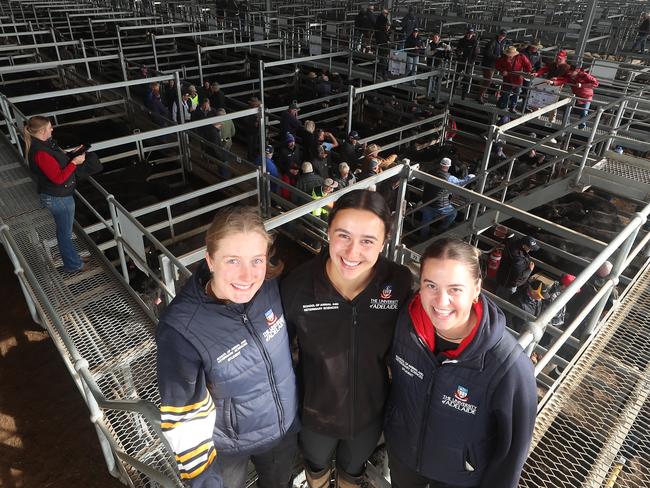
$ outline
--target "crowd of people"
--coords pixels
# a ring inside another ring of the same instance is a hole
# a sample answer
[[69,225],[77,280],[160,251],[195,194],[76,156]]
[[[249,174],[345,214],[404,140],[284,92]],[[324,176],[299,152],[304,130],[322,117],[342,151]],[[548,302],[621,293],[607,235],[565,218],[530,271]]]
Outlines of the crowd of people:
[[384,258],[382,251],[392,231],[392,212],[379,192],[357,189],[342,196],[328,212],[328,246],[313,258],[285,274],[273,254],[272,241],[257,208],[233,207],[219,211],[206,234],[206,258],[162,315],[157,329],[158,379],[161,397],[161,428],[175,454],[182,480],[190,487],[244,488],[250,461],[255,466],[259,487],[288,487],[300,452],[309,488],[368,486],[364,468],[383,435],[387,445],[393,487],[516,487],[528,452],[536,415],[537,395],[532,363],[505,327],[506,316],[482,290],[480,251],[458,239],[439,239],[424,252],[416,285],[408,268]]

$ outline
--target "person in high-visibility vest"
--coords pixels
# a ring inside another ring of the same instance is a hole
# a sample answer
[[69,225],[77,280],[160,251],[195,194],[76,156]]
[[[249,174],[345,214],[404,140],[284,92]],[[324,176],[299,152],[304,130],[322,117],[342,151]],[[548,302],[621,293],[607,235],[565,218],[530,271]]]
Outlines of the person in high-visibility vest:
[[[338,183],[331,178],[326,178],[322,186],[316,187],[313,190],[311,195],[313,199],[317,200],[329,195],[338,187]],[[323,220],[327,220],[329,215],[329,209],[333,207],[333,202],[321,208],[318,208],[312,211],[312,215],[319,217]]]

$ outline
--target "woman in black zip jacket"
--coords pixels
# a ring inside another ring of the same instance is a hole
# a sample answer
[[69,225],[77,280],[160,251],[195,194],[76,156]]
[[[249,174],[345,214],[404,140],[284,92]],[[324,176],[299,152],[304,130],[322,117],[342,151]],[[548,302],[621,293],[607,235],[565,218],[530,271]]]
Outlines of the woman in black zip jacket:
[[251,460],[259,477],[257,483],[260,488],[286,488],[289,483],[297,450],[297,393],[287,331],[277,282],[273,277],[281,271],[268,260],[272,239],[266,231],[258,209],[250,207],[236,207],[222,210],[216,215],[206,234],[206,258],[161,316],[156,335],[158,381],[161,399],[161,428],[176,457],[181,479],[192,488],[244,488]]
[[290,334],[296,334],[299,351],[299,374],[302,397],[301,417],[303,424],[300,439],[309,487],[323,488],[330,483],[332,458],[336,459],[338,487],[359,486],[366,461],[375,448],[381,435],[384,404],[388,390],[388,374],[386,364],[398,311],[405,303],[411,289],[411,274],[407,268],[379,256],[390,234],[391,214],[383,197],[375,192],[360,190],[343,195],[330,213],[328,233],[329,247],[320,254],[291,273],[280,285]]
[[390,358],[392,381],[386,416],[385,433],[388,445],[392,487],[399,488],[431,487],[436,488],[476,487],[487,488],[516,488],[528,452],[536,416],[536,385],[532,363],[506,329],[504,313],[481,292],[479,251],[465,242],[454,239],[440,239],[428,247],[421,259],[420,289],[399,316]]

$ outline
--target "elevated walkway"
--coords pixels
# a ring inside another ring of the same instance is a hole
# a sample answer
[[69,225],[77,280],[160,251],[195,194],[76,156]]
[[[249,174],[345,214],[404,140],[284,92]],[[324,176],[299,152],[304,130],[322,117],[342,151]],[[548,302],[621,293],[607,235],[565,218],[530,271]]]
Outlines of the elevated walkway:
[[642,488],[650,486],[650,351],[650,266],[639,273],[618,307],[606,319],[592,341],[587,344],[565,372],[557,389],[540,404],[531,452],[520,482],[520,487],[555,487],[559,488],[594,487]]
[[0,226],[3,242],[14,264],[33,317],[47,330],[89,407],[91,419],[96,425],[109,470],[129,486],[148,487],[151,481],[134,467],[146,472],[147,466],[169,479],[162,486],[177,486],[174,461],[161,441],[156,423],[159,398],[156,377],[155,318],[92,242],[76,227],[73,240],[81,255],[90,257],[90,270],[82,273],[67,274],[62,271],[62,263],[57,246],[54,222],[48,210],[41,208],[35,186],[15,150],[4,136],[0,135]]

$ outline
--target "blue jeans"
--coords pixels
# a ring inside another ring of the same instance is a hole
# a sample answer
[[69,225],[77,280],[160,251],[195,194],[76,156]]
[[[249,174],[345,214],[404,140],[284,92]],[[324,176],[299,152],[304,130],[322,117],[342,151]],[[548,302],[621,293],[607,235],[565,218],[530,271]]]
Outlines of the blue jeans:
[[513,109],[516,107],[522,88],[521,86],[504,86],[502,89],[501,95],[497,102],[497,107],[501,109],[507,109],[505,108]]
[[414,56],[408,55],[407,57],[406,72],[406,76],[418,74],[417,73],[418,56]]
[[636,39],[632,48],[632,51],[638,50],[642,52],[645,52],[646,47],[646,43],[648,36],[648,34],[638,34],[637,38]]
[[55,221],[57,241],[59,250],[64,266],[65,272],[75,272],[81,270],[83,263],[72,241],[72,233],[75,210],[74,196],[57,197],[42,193],[39,195],[42,206],[50,211]]
[[[441,232],[450,227],[455,220],[458,211],[451,205],[446,205],[448,206],[437,208],[426,206],[421,208],[420,210],[422,214],[422,223],[428,223],[439,217],[444,217],[437,222],[437,230]],[[425,238],[429,237],[429,224],[420,229],[420,237]]]
[[[590,105],[591,102],[586,102],[581,104],[577,103],[576,104],[574,108],[576,114],[577,114],[579,119],[584,119],[588,114],[589,109]],[[578,126],[579,129],[583,129],[587,126],[585,122],[581,122]]]

